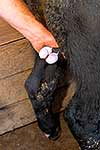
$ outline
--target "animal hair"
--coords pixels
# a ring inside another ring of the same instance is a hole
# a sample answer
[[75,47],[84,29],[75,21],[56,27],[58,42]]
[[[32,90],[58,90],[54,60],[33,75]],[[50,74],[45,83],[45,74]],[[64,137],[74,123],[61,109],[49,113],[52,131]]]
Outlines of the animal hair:
[[64,50],[65,56],[68,55],[69,69],[72,72],[73,76],[77,83],[77,89],[75,94],[65,111],[65,119],[68,123],[71,130],[75,137],[78,141],[82,149],[100,149],[100,125],[99,127],[100,119],[100,1],[88,0],[60,0],[56,1],[52,0],[47,0],[45,13],[46,17],[47,24],[49,29],[53,34],[57,40],[60,46]]

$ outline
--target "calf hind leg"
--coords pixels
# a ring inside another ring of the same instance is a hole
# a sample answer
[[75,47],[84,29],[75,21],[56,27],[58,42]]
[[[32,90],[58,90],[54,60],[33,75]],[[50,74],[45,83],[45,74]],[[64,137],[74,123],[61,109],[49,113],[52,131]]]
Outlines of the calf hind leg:
[[89,102],[89,99],[84,102],[82,98],[79,99],[77,96],[74,96],[71,102],[65,110],[64,113],[64,118],[72,132],[74,136],[78,142],[82,150],[99,150],[100,148],[100,120],[100,110],[94,103],[92,99]]
[[55,139],[59,136],[60,126],[59,117],[59,113],[53,113],[52,108],[52,104],[54,100],[54,92],[57,88],[59,85],[60,87],[59,83],[64,84],[63,82],[59,82],[60,79],[64,77],[62,77],[61,78],[61,74],[64,76],[63,73],[61,65],[60,67],[61,63],[63,66],[62,62],[60,63],[59,61],[56,63],[52,65],[48,65],[45,61],[46,60],[41,60],[37,55],[36,57],[35,64],[31,74],[30,75],[27,80],[25,84],[26,89],[28,93],[30,99],[33,107],[35,111],[38,123],[39,126],[42,131],[51,139]]

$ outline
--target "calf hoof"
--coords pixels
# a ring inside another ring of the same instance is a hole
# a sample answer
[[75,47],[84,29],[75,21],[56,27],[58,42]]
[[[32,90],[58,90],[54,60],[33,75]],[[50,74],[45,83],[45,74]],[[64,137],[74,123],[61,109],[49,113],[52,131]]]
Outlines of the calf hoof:
[[47,109],[45,113],[44,113],[43,109],[42,112],[38,113],[36,113],[37,118],[39,127],[43,132],[45,136],[51,140],[55,140],[58,139],[61,133],[61,129],[60,125],[59,114],[52,114],[49,110],[47,113]]
[[61,128],[58,126],[56,129],[52,130],[51,134],[50,135],[46,135],[46,137],[47,137],[51,140],[56,140],[60,137],[61,133]]

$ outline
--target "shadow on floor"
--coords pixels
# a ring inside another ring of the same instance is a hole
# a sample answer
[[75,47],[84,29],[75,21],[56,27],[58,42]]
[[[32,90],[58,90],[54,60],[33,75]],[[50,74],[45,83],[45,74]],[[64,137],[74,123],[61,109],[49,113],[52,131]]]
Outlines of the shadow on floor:
[[79,148],[76,142],[70,132],[67,126],[66,125],[65,120],[64,122],[63,118],[61,114],[61,121],[62,133],[60,138],[56,141],[51,141],[46,138],[43,134],[38,127],[37,123],[35,123],[31,124],[19,129],[16,129],[16,130],[1,136],[0,137],[0,150],[78,150]]

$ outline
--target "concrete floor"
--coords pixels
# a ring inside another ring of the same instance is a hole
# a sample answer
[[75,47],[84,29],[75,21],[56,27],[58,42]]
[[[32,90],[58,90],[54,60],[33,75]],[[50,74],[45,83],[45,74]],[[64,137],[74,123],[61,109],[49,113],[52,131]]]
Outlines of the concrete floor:
[[24,127],[8,133],[1,136],[0,137],[0,150],[78,150],[79,148],[78,144],[76,142],[70,132],[67,126],[66,125],[65,120],[64,122],[63,118],[61,114],[61,121],[62,133],[60,137],[57,141],[51,141],[46,138],[43,134],[38,127],[37,123],[35,123],[28,125]]

